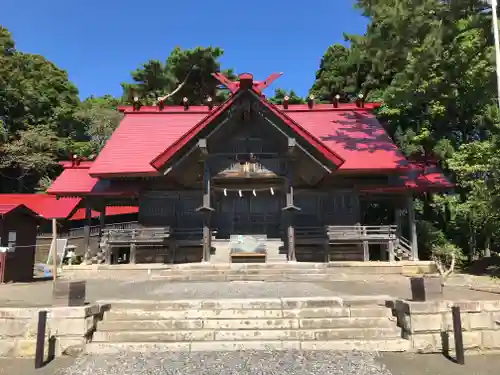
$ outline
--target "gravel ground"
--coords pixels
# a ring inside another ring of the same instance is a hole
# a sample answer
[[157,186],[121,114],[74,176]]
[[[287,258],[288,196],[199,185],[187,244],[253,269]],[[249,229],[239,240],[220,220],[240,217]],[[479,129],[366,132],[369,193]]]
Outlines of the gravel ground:
[[316,284],[303,282],[279,282],[240,281],[236,282],[193,282],[161,283],[156,285],[149,293],[152,297],[160,297],[170,299],[207,299],[230,298],[269,298],[292,297],[307,297],[334,296],[339,294],[333,291]]
[[[388,295],[398,298],[410,298],[410,289],[408,279],[403,277],[368,277],[364,280],[360,280],[359,276],[354,279],[320,282],[302,282],[298,281],[280,282],[239,281],[231,282],[170,282],[162,280],[135,281],[113,280],[87,280],[87,301],[92,302],[97,300],[118,299],[140,299],[144,300],[159,299],[206,299],[229,298],[266,298],[289,297],[309,297],[359,295]],[[44,306],[52,304],[52,281],[27,284],[6,284],[0,285],[0,307],[13,306]],[[445,292],[443,298],[453,300],[468,300],[496,299],[500,298],[500,294],[472,291],[462,287],[450,286],[445,288]]]
[[167,353],[142,355],[98,356],[88,356],[80,358],[71,366],[59,373],[63,375],[113,375],[117,374],[124,375],[182,375],[248,375],[344,375],[348,374],[365,375],[390,375],[383,365],[376,363],[374,354],[357,352],[282,352],[278,351],[264,352],[246,351],[242,352],[206,353]]

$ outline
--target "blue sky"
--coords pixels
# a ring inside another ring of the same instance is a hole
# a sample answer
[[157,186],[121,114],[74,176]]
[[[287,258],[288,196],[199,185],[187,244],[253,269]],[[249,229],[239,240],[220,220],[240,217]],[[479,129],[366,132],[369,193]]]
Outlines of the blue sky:
[[193,0],[189,1],[169,0],[150,1],[112,0],[2,0],[0,10],[0,24],[10,29],[19,51],[41,54],[69,73],[69,77],[77,85],[81,96],[110,94],[121,95],[120,82],[129,81],[131,71],[149,59],[165,59],[176,44],[184,48],[210,45],[222,47],[225,53],[221,60],[223,68],[234,67],[237,73],[247,71],[254,74],[255,79],[263,79],[273,72],[284,72],[283,76],[275,82],[272,88],[294,89],[301,95],[305,95],[312,83],[322,55],[328,46],[334,43],[343,43],[343,33],[364,33],[367,21],[352,6],[354,0],[329,0],[289,1],[277,0],[227,1]]

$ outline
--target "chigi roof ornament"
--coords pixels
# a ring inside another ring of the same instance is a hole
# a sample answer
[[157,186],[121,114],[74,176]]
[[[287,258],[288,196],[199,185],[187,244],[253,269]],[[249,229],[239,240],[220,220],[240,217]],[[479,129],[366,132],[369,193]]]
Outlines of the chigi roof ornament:
[[273,73],[266,78],[265,80],[261,81],[257,81],[253,80],[253,75],[249,73],[244,73],[239,75],[239,81],[233,81],[229,80],[226,76],[219,72],[211,74],[216,79],[232,93],[234,93],[240,89],[251,89],[260,94],[266,88],[277,79],[284,73]]

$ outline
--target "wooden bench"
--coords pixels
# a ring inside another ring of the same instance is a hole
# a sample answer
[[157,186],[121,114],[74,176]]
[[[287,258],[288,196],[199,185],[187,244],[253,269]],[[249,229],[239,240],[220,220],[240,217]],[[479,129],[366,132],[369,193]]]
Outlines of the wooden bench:
[[242,263],[241,261],[249,258],[253,259],[257,259],[262,262],[266,262],[267,255],[264,251],[264,253],[252,252],[231,252],[230,254],[230,258],[232,263]]

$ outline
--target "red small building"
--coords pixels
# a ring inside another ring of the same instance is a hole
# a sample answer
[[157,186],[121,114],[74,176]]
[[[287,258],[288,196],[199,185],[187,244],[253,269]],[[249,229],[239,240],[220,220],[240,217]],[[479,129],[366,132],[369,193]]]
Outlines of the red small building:
[[38,215],[33,211],[21,204],[13,204],[11,205],[0,205],[0,248],[2,248],[0,252],[0,283],[7,282],[27,282],[32,280],[34,267],[37,229],[40,220]]
[[[260,82],[254,81],[251,74],[243,74],[235,83],[216,73],[217,78],[232,92],[230,98],[221,105],[190,106],[186,98],[181,106],[144,107],[137,101],[134,106],[119,108],[126,115],[94,162],[65,162],[65,169],[47,192],[62,197],[79,197],[85,201],[89,218],[92,209],[102,212],[107,205],[139,205],[139,228],[110,233],[100,242],[104,260],[112,263],[116,257],[115,248],[130,246],[129,262],[149,261],[180,262],[205,261],[230,261],[224,240],[250,236],[262,239],[283,241],[283,252],[267,249],[267,258],[275,260],[281,256],[288,260],[369,260],[382,249],[380,259],[392,261],[400,259],[419,260],[413,200],[414,193],[448,189],[452,186],[436,167],[413,163],[406,159],[371,112],[379,103],[363,103],[362,97],[354,103],[317,104],[311,97],[305,105],[274,105],[265,100],[261,92],[277,75]],[[389,198],[395,210],[392,221],[370,225],[364,222],[364,202]],[[407,212],[407,239],[402,235],[401,212]]]

